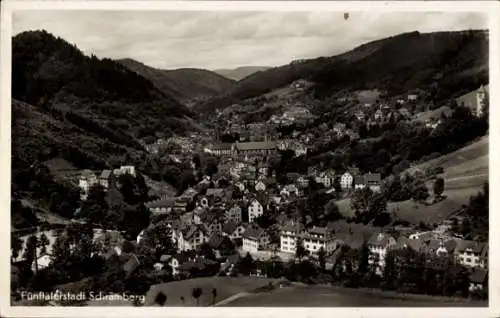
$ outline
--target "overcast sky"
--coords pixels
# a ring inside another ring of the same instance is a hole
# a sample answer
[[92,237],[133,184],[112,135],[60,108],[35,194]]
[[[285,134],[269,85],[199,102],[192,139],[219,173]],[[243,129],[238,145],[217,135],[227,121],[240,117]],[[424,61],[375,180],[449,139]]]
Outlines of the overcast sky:
[[344,21],[344,14],[337,12],[191,12],[157,11],[153,12],[75,11],[18,11],[13,15],[13,34],[28,30],[43,29],[76,45],[87,54],[93,53],[99,57],[120,58],[132,58],[151,66],[164,69],[190,67],[210,69],[233,68],[240,66],[273,66],[286,64],[296,59],[335,55],[344,52],[369,41],[409,31],[427,32],[445,30],[487,29],[487,17],[479,13],[451,12],[443,13],[419,13],[415,12],[378,14],[367,12],[351,12],[348,19]]

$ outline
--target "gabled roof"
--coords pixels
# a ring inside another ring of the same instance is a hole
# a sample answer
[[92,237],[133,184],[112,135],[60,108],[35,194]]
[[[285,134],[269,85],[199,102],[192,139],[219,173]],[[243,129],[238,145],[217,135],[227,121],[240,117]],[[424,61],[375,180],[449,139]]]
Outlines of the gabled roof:
[[483,249],[487,246],[486,243],[479,242],[466,240],[460,240],[458,243],[455,251],[460,253],[466,251],[464,250],[470,249],[475,253],[481,253]]
[[368,240],[368,244],[371,245],[375,246],[384,247],[388,246],[391,242],[391,241],[395,241],[393,237],[390,235],[386,233],[380,232],[382,233],[376,233]]
[[380,183],[381,181],[381,174],[379,173],[368,173],[364,175],[364,179],[366,183]]
[[244,232],[243,237],[246,238],[255,240],[259,240],[262,236],[266,234],[264,230],[258,227],[250,227]]
[[485,282],[487,278],[487,271],[480,269],[476,269],[470,274],[469,278],[472,283],[477,283],[481,284]]
[[163,198],[165,199],[161,199],[153,201],[148,202],[144,205],[148,208],[157,208],[168,207],[172,207],[175,205],[176,199],[174,198]]
[[107,179],[109,178],[111,174],[111,170],[106,170],[108,169],[104,170],[103,170],[100,176],[101,179]]
[[212,196],[223,197],[224,195],[224,189],[218,188],[208,188],[206,192],[206,196]]
[[238,227],[239,226],[236,222],[230,221],[225,224],[224,224],[223,228],[223,232],[228,234],[232,234]]

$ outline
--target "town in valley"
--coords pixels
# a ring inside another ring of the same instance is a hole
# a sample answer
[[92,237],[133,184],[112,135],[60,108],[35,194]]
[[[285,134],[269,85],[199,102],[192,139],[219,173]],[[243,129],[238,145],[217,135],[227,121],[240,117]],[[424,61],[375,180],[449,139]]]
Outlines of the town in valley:
[[[403,33],[350,48],[343,54],[289,61],[280,66],[214,70],[180,68],[167,71],[135,60],[103,58],[81,52],[77,45],[49,30],[24,30],[13,36],[12,101],[11,294],[12,306],[384,306],[488,306],[488,232],[489,220],[488,149],[489,112],[488,31],[478,30]],[[98,299],[91,293],[108,295]]]

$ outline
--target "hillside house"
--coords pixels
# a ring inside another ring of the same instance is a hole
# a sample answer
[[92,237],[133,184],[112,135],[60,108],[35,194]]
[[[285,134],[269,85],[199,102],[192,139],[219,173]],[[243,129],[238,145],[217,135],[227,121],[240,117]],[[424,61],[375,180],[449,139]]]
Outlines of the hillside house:
[[237,181],[238,182],[234,183],[234,186],[240,190],[238,191],[244,192],[246,188],[245,184],[243,183],[245,182]]
[[252,199],[248,207],[248,213],[249,223],[254,222],[255,219],[263,214],[263,207],[261,203],[255,199]]
[[122,166],[118,169],[114,169],[113,171],[113,175],[117,177],[124,174],[128,174],[134,177],[136,176],[136,170],[134,166]]
[[160,199],[148,202],[144,205],[154,214],[167,214],[171,213],[173,208],[175,204],[175,198],[171,198],[165,197]]
[[357,175],[354,177],[353,183],[355,191],[356,190],[360,190],[365,188],[366,186],[365,182],[365,178],[363,176]]
[[247,230],[246,229],[245,225],[231,221],[230,221],[223,225],[222,235],[228,237],[232,240],[242,238],[243,233]]
[[366,117],[364,112],[362,111],[358,111],[355,114],[355,118],[356,116],[357,120],[362,121],[364,121]]
[[234,222],[238,224],[242,221],[242,210],[240,206],[236,204],[234,204],[233,207],[226,211],[225,214],[226,221],[230,221]]
[[375,268],[377,274],[381,275],[385,266],[385,258],[388,251],[392,246],[396,245],[396,240],[390,235],[386,233],[379,233],[373,235],[368,241],[368,247],[370,251],[369,264]]
[[363,176],[364,178],[364,182],[367,187],[370,188],[371,191],[376,192],[380,192],[381,190],[381,174],[377,173],[368,173]]
[[198,224],[192,224],[182,229],[172,229],[172,240],[177,247],[178,251],[185,251],[197,249],[201,245],[206,242],[208,242],[209,237],[205,228],[205,227]]
[[299,196],[299,190],[295,184],[291,184],[284,186],[280,191],[280,195],[286,197],[288,197],[292,195],[295,196]]
[[404,118],[409,119],[407,118],[411,118],[411,116],[412,116],[410,112],[407,108],[403,107],[398,110],[398,111],[400,115]]
[[243,233],[243,241],[242,250],[246,252],[253,253],[263,249],[267,248],[270,242],[270,238],[268,234],[262,229],[257,227],[252,227]]
[[298,183],[299,187],[306,188],[309,186],[309,179],[304,176],[300,176],[297,180],[297,185]]
[[484,109],[489,106],[485,104],[489,93],[489,86],[482,86],[476,90],[461,96],[456,99],[457,104],[471,109],[472,113],[479,117],[484,113]]
[[280,251],[287,253],[295,253],[297,245],[297,240],[303,235],[305,228],[300,222],[292,221],[281,227],[280,234]]
[[467,267],[472,268],[487,268],[488,260],[488,246],[486,243],[464,240],[460,240],[457,245],[455,251],[455,255],[458,263]]
[[99,183],[103,188],[108,189],[110,185],[112,176],[112,172],[113,171],[105,169],[107,170],[103,170],[99,178]]
[[200,218],[205,228],[206,233],[209,237],[215,234],[221,234],[222,232],[222,223],[218,215],[212,212],[211,213],[207,213],[205,214]]
[[407,99],[407,101],[416,101],[418,99],[418,95],[416,94],[408,94]]
[[80,176],[79,179],[79,186],[81,190],[81,199],[85,201],[91,188],[98,183],[98,179],[96,175],[92,171],[88,170],[84,170]]
[[333,132],[339,137],[344,135],[346,130],[346,124],[342,123],[336,123],[333,127]]
[[353,175],[350,171],[346,171],[345,173],[341,175],[340,184],[342,189],[346,190],[347,189],[351,189],[353,185],[355,175]]
[[212,236],[208,242],[209,245],[212,249],[215,255],[216,259],[220,259],[227,256],[229,252],[232,252],[234,245],[231,240],[231,239],[226,236],[224,236],[220,234],[217,234]]
[[317,256],[320,249],[323,249],[327,255],[332,253],[337,247],[336,242],[331,234],[326,227],[318,227],[314,226],[313,228],[307,230],[303,235],[303,244],[305,249],[309,251],[312,256]]

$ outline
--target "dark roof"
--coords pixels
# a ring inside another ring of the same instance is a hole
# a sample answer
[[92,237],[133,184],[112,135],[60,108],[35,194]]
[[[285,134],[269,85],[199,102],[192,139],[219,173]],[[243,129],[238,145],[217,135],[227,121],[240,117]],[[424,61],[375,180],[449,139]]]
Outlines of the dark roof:
[[176,199],[174,198],[163,198],[165,199],[161,199],[153,201],[148,202],[144,205],[148,208],[155,208],[168,207],[172,207],[175,205],[176,201]]
[[111,170],[103,170],[100,176],[100,178],[104,179],[108,179],[109,178],[111,174]]
[[466,250],[466,249],[470,249],[475,253],[481,253],[484,248],[487,247],[486,243],[479,242],[466,240],[460,240],[457,245],[456,250],[458,252],[462,252]]
[[270,141],[264,141],[262,142],[250,142],[236,143],[236,148],[241,151],[252,150],[270,150],[277,149],[277,145],[276,142]]
[[212,196],[223,197],[224,195],[224,189],[218,188],[208,188],[206,192],[206,196]]
[[232,148],[232,144],[230,143],[221,143],[219,144],[213,145],[213,150],[230,150]]
[[214,234],[210,239],[208,243],[209,244],[211,248],[216,249],[220,248],[222,244],[223,244],[225,240],[228,240],[228,238],[219,234]]
[[354,178],[354,184],[365,184],[365,179],[364,177],[359,175],[355,175]]
[[223,228],[223,232],[226,233],[231,234],[238,228],[238,224],[232,221],[230,221],[225,224],[224,224]]
[[470,274],[469,278],[472,283],[483,283],[486,281],[487,275],[487,271],[480,269],[476,269]]
[[379,173],[368,173],[364,175],[364,181],[367,183],[374,183],[372,182],[380,183],[381,179],[381,174]]
[[123,266],[124,271],[126,272],[127,276],[131,274],[140,264],[140,262],[136,255],[132,253],[130,253],[126,255],[122,254],[127,260],[125,264]]
[[265,231],[263,229],[256,227],[249,227],[249,229],[248,229],[244,232],[243,237],[251,239],[260,239],[261,236],[265,235]]
[[384,247],[388,245],[394,238],[390,235],[386,233],[381,233],[376,233],[368,240],[368,244],[371,245],[380,246]]

